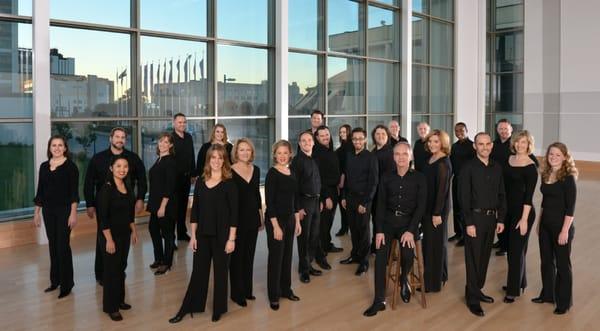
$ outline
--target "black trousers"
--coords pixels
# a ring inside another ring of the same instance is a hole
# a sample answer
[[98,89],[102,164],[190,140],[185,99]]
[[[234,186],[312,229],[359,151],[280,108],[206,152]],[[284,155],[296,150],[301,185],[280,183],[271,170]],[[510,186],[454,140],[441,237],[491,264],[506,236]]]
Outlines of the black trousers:
[[525,289],[527,286],[526,271],[526,256],[529,238],[535,218],[535,210],[532,208],[529,214],[527,231],[525,235],[521,235],[520,229],[515,229],[517,223],[520,219],[520,215],[511,217],[507,220],[511,220],[505,226],[504,231],[510,231],[509,240],[509,244],[507,252],[508,269],[507,278],[507,288],[506,295],[511,296],[519,296],[521,289]]
[[346,233],[349,229],[348,222],[348,214],[347,209],[343,208],[340,204],[340,209],[339,207],[340,213],[340,224],[341,222],[340,230],[338,231]]
[[114,254],[110,254],[106,252],[106,247],[104,247],[103,258],[104,267],[103,278],[103,311],[106,313],[113,313],[119,311],[119,305],[124,302],[125,294],[125,270],[126,268],[130,245],[130,236],[124,236],[122,237],[112,237],[115,244],[116,250]]
[[213,314],[222,314],[227,312],[228,270],[229,255],[225,253],[225,242],[218,240],[216,236],[197,235],[197,250],[194,254],[193,259],[193,266],[191,278],[181,307],[179,313],[184,314],[191,312],[204,312],[208,293],[211,262],[213,263],[213,279],[214,283],[213,294]]
[[473,213],[473,220],[476,227],[476,237],[471,237],[465,234],[465,245],[464,249],[465,255],[466,277],[466,287],[465,296],[467,304],[480,304],[480,300],[483,295],[481,291],[485,284],[486,276],[493,243],[497,220],[495,215],[486,215],[477,213]]
[[320,205],[318,196],[310,198],[306,197],[300,197],[300,208],[305,210],[306,214],[300,222],[302,229],[301,235],[298,238],[297,245],[299,261],[298,270],[299,273],[306,273],[310,270],[311,262],[316,258],[321,260],[324,256],[319,236],[320,228]]
[[293,250],[293,245],[295,226],[294,214],[281,217],[277,217],[278,223],[283,232],[283,237],[281,241],[274,239],[273,227],[270,220],[265,220],[265,225],[267,237],[268,253],[268,263],[267,278],[268,296],[270,302],[278,302],[280,297],[284,296],[288,296],[293,293],[291,287],[291,269]]
[[[375,267],[375,275],[374,280],[375,292],[374,303],[378,303],[385,302],[385,285],[386,269],[391,247],[392,240],[396,239],[400,239],[404,232],[408,231],[408,226],[400,227],[386,227],[384,231],[385,238],[385,244],[382,244],[378,250],[376,250]],[[407,282],[407,277],[412,269],[414,258],[414,248],[403,247],[400,242],[400,252],[401,274],[400,278],[401,282]]]
[[324,255],[326,255],[329,250],[333,245],[332,240],[331,231],[335,215],[338,202],[338,198],[337,194],[331,198],[333,205],[332,209],[327,209],[325,205],[325,201],[322,201],[323,205],[323,209],[320,214],[320,229],[319,234],[321,246]]
[[465,224],[460,203],[458,192],[459,179],[456,174],[452,179],[452,196],[453,218],[453,226],[455,235],[460,237],[464,237],[465,231]]
[[70,205],[62,206],[46,206],[42,208],[42,213],[48,241],[50,260],[50,282],[52,286],[60,286],[63,291],[69,290],[74,286],[73,275],[73,265],[72,252],[70,246],[70,235],[71,231],[68,225],[68,220],[71,209]]
[[539,243],[541,262],[542,290],[540,296],[547,301],[554,301],[558,309],[567,309],[571,307],[573,303],[572,292],[573,281],[571,261],[570,257],[571,253],[572,242],[574,237],[575,230],[573,226],[569,229],[569,239],[567,245],[558,245],[558,237],[561,230],[563,221],[562,219],[553,219],[545,218],[546,211],[542,216],[540,224]]
[[358,207],[362,202],[354,197],[349,196],[346,201],[348,217],[348,223],[351,234],[352,247],[351,256],[356,260],[362,262],[360,263],[368,264],[368,258],[370,246],[370,240],[371,240],[369,223],[371,208],[371,203],[368,203],[365,207],[367,211],[363,214],[358,213]]
[[161,218],[158,217],[156,213],[151,213],[149,223],[149,230],[152,241],[154,253],[154,261],[170,267],[172,265],[174,250],[174,219],[173,215],[165,214],[165,216]]
[[104,277],[103,278],[104,264],[103,259],[106,248],[106,242],[102,230],[101,226],[96,217],[97,225],[96,247],[94,268],[96,281],[103,281]]
[[447,231],[447,216],[442,214],[442,224],[436,227],[433,226],[432,219],[432,215],[426,214],[421,223],[423,234],[422,246],[423,250],[424,278],[425,290],[429,292],[439,292],[442,286],[442,282],[448,281],[448,264],[447,241],[448,236]]
[[175,207],[176,211],[175,215],[175,219],[173,227],[176,227],[176,232],[177,238],[181,238],[187,235],[186,219],[187,213],[187,208],[189,199],[190,187],[191,186],[190,179],[191,178],[189,174],[178,174],[176,178],[176,187],[175,200],[176,198]]
[[258,232],[258,228],[248,229],[243,229],[238,227],[236,234],[236,246],[234,251],[231,256],[230,265],[230,270],[231,298],[236,301],[242,301],[253,295],[253,267],[257,240]]

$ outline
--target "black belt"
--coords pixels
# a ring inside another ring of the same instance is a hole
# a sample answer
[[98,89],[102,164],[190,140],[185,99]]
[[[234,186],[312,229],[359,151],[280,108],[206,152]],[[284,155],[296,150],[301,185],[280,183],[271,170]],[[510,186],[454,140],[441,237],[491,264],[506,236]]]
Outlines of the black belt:
[[303,197],[310,198],[319,198],[320,196],[320,194],[313,195],[309,194],[302,194]]
[[482,209],[476,208],[478,209],[472,209],[473,212],[483,214],[487,216],[496,215],[497,210],[495,209]]
[[389,213],[394,214],[392,215],[399,217],[410,216],[413,214],[406,213],[399,210],[388,210]]

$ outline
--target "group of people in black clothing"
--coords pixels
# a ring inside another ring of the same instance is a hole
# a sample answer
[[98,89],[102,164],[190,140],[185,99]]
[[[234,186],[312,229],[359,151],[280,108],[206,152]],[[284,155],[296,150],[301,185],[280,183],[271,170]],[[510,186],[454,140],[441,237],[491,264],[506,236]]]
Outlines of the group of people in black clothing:
[[[494,299],[482,293],[495,233],[500,236],[499,253],[507,255],[508,269],[504,302],[512,304],[527,286],[525,263],[529,235],[534,226],[535,216],[532,200],[539,172],[542,178],[541,190],[543,198],[538,226],[543,290],[532,302],[556,304],[555,314],[564,314],[572,306],[572,279],[570,252],[574,233],[573,218],[576,195],[577,170],[566,146],[559,142],[549,145],[540,172],[533,151],[533,138],[526,130],[513,135],[509,120],[501,120],[497,125],[498,137],[494,142],[489,134],[480,132],[470,141],[465,123],[456,123],[455,130],[456,142],[450,146],[450,136],[442,130],[431,130],[426,122],[418,125],[419,138],[412,147],[401,135],[398,122],[375,126],[371,134],[374,145],[371,151],[367,148],[367,131],[345,125],[338,128],[339,147],[334,150],[332,135],[319,110],[311,113],[311,128],[298,134],[297,154],[287,140],[276,141],[272,149],[272,164],[265,178],[265,211],[259,189],[261,169],[254,165],[255,148],[247,137],[229,144],[225,126],[217,123],[195,159],[192,136],[187,131],[185,114],[175,114],[173,121],[173,131],[161,134],[157,141],[157,159],[149,171],[149,187],[144,166],[137,154],[124,149],[128,132],[118,127],[111,131],[109,148],[91,158],[85,177],[84,191],[88,217],[97,219],[98,229],[95,266],[96,279],[103,288],[103,309],[114,321],[123,320],[120,311],[132,308],[125,301],[125,273],[129,248],[138,239],[133,217],[143,210],[145,196],[148,191],[146,210],[150,213],[149,229],[154,249],[154,261],[150,266],[156,275],[163,275],[172,268],[176,240],[187,241],[194,254],[191,278],[180,309],[168,322],[179,323],[186,315],[205,311],[211,263],[214,271],[213,321],[218,321],[227,310],[228,288],[232,300],[242,307],[255,298],[253,291],[253,265],[258,233],[266,228],[268,251],[267,285],[270,308],[278,311],[281,298],[299,301],[291,286],[293,242],[297,236],[299,280],[305,283],[331,269],[327,256],[344,250],[333,245],[331,233],[336,207],[340,205],[341,227],[336,236],[343,236],[350,230],[352,248],[348,257],[339,262],[344,265],[357,264],[356,276],[368,272],[370,252],[375,254],[375,294],[373,303],[363,314],[371,317],[385,308],[385,271],[392,240],[399,240],[401,256],[401,298],[409,303],[412,290],[439,292],[448,280],[447,242],[456,240],[458,246],[464,246],[466,271],[465,301],[470,311],[479,317],[484,315],[480,302],[492,303]],[[48,141],[48,161],[40,165],[34,221],[39,227],[42,213],[49,242],[51,264],[49,292],[61,287],[59,298],[67,296],[73,287],[73,266],[69,240],[70,232],[77,222],[79,172],[70,158],[66,139],[56,134]],[[411,289],[407,280],[413,264],[415,243],[422,239],[424,270],[423,289]],[[188,235],[185,222],[191,183],[195,186],[190,217],[191,231]],[[454,236],[448,239],[447,224],[451,208],[454,216]]]

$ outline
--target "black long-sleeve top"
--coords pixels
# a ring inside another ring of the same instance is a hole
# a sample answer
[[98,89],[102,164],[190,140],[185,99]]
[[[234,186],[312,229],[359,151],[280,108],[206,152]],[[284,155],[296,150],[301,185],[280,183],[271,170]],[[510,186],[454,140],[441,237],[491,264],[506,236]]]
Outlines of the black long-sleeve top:
[[477,155],[473,146],[473,141],[468,138],[456,141],[452,146],[451,151],[450,158],[452,166],[453,175],[456,177],[458,176],[465,163],[472,159]]
[[346,166],[346,162],[348,153],[352,153],[354,150],[353,146],[350,142],[346,141],[347,142],[342,142],[340,146],[335,150],[335,152],[338,157],[340,168],[339,166],[340,172],[341,174],[345,174]]
[[502,167],[498,163],[490,159],[487,166],[477,157],[467,162],[461,172],[458,189],[460,202],[466,226],[474,225],[473,214],[473,209],[493,209],[497,210],[497,223],[504,223],[506,215],[506,199]]
[[401,136],[399,136],[397,140],[396,138],[390,136],[390,143],[392,146],[392,147],[396,145],[399,142],[408,142],[408,141],[405,137]]
[[562,222],[565,216],[574,216],[577,191],[575,179],[573,175],[568,175],[562,180],[557,181],[551,184],[546,183],[542,181],[540,190],[543,195],[542,204],[541,204],[543,211],[543,219],[554,219],[555,221]]
[[393,158],[393,145],[388,143],[378,150],[376,146],[372,151],[377,158],[378,162],[378,169],[380,178],[385,174],[392,171],[396,171],[396,166],[395,162]]
[[165,155],[167,156],[159,157],[149,171],[149,195],[147,207],[147,210],[152,213],[156,213],[159,209],[163,198],[168,198],[169,200],[166,207],[172,212],[174,207],[175,187],[175,182],[177,174],[176,163],[176,158],[172,155]]
[[[200,150],[198,153],[196,164],[197,166],[196,171],[196,175],[198,176],[202,176],[206,160],[206,155],[208,151],[209,148],[213,145],[211,142],[207,142],[202,145]],[[227,142],[224,146],[225,147],[227,152],[228,162],[231,163],[231,154],[233,146],[231,143]]]
[[79,184],[79,172],[77,166],[70,159],[66,159],[63,164],[59,165],[55,170],[51,171],[49,161],[46,161],[41,164],[39,169],[38,184],[36,195],[33,201],[36,206],[45,207],[60,206],[69,205],[73,203],[79,203],[78,182]]
[[508,163],[508,159],[511,154],[510,144],[512,139],[509,137],[505,142],[501,142],[500,138],[496,138],[493,143],[493,147],[489,158],[499,163],[504,168]]
[[444,156],[431,163],[427,162],[424,167],[423,172],[427,180],[427,196],[426,215],[437,216],[447,216],[450,208],[450,187],[452,175],[452,166],[448,157]]
[[513,218],[520,219],[521,217],[523,205],[533,206],[533,197],[538,177],[537,167],[533,164],[521,167],[514,167],[509,164],[504,173],[505,176],[507,200],[507,206],[509,213]]
[[422,171],[425,165],[431,157],[431,153],[426,150],[424,141],[421,139],[417,139],[414,144],[413,147],[413,154],[414,166],[415,170],[420,171]]
[[[87,207],[96,207],[96,199],[99,191],[109,177],[110,171],[110,163],[114,155],[110,148],[98,153],[93,156],[88,165],[84,185],[84,194]],[[129,170],[127,178],[128,186],[137,188],[135,196],[137,200],[144,200],[147,190],[147,184],[145,168],[143,162],[136,153],[124,149],[122,153],[128,160]]]
[[426,179],[423,174],[411,169],[402,177],[395,171],[384,174],[378,189],[377,198],[377,210],[375,224],[375,233],[383,233],[385,224],[395,227],[402,226],[405,224],[396,224],[400,219],[396,217],[388,217],[395,212],[399,211],[406,215],[410,220],[408,230],[415,235],[417,234],[419,223],[425,212],[427,192]]
[[135,215],[135,197],[131,192],[121,193],[113,183],[107,182],[103,184],[97,196],[96,207],[97,219],[102,230],[109,229],[113,238],[122,238],[130,235],[131,231],[130,224],[134,222]]
[[180,137],[174,130],[172,133],[174,149],[174,157],[176,164],[177,175],[192,175],[196,168],[195,165],[195,155],[194,151],[193,138],[188,132],[184,132],[184,136]]
[[190,223],[197,223],[196,235],[216,236],[218,240],[224,242],[228,239],[230,227],[237,227],[238,222],[239,200],[237,186],[233,180],[229,179],[220,182],[212,188],[207,188],[205,180],[197,180],[195,187],[190,218]]
[[312,154],[313,158],[317,163],[321,180],[321,200],[323,201],[328,198],[331,198],[337,195],[337,185],[339,184],[340,176],[339,162],[337,154],[330,148],[317,143],[314,146]]
[[282,173],[273,167],[268,170],[265,180],[265,189],[266,211],[266,215],[268,219],[273,218],[288,217],[298,211],[297,202],[298,204],[298,188],[297,179],[293,171],[288,176]]
[[319,195],[321,190],[321,180],[318,165],[311,155],[310,157],[302,151],[299,151],[297,155],[293,159],[290,167],[297,179],[298,183],[298,193],[302,196],[309,196],[313,197]]
[[238,191],[238,201],[239,199],[238,208],[238,228],[243,229],[258,229],[261,225],[259,212],[262,208],[262,202],[259,189],[260,181],[260,169],[254,164],[251,180],[248,182],[234,170],[232,170],[233,175],[233,179],[236,184]]
[[346,175],[343,193],[345,199],[349,196],[354,196],[358,198],[363,206],[371,202],[376,192],[379,176],[377,157],[365,148],[357,154],[354,152],[347,154]]

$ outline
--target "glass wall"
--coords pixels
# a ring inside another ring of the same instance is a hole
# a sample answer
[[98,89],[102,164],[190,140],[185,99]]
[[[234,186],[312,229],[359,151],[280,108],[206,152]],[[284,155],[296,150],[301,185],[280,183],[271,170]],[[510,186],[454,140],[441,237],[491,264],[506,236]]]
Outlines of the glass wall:
[[428,122],[432,129],[441,129],[447,131],[452,136],[454,116],[454,20],[454,0],[413,0],[412,30],[413,38],[412,52],[413,60],[412,87],[412,121],[411,126],[412,136],[415,140],[417,136],[416,127],[419,122]]
[[486,130],[493,133],[495,129],[495,123],[502,118],[510,120],[515,130],[521,130],[523,123],[523,69],[524,47],[524,26],[523,22],[524,8],[522,0],[487,0],[487,39],[486,92]]
[[289,67],[288,71],[289,105],[289,130],[290,140],[296,142],[299,131],[310,128],[309,115],[312,110],[320,110],[325,114],[326,124],[330,127],[337,146],[337,132],[340,126],[347,123],[353,127],[360,126],[368,130],[380,123],[386,124],[392,118],[398,118],[400,114],[400,2],[392,0],[383,1],[319,0],[289,0]]

